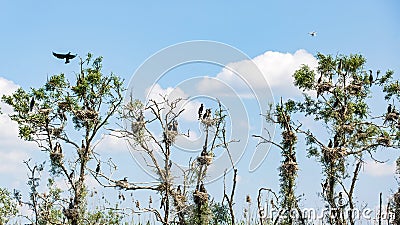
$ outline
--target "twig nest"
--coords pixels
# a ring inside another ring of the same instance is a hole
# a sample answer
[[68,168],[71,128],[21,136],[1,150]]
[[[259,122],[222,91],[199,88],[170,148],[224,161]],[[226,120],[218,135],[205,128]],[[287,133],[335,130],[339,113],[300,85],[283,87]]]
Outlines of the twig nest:
[[345,124],[344,126],[343,124],[343,130],[348,133],[352,133],[354,130],[354,129],[353,125],[349,124]]
[[329,91],[332,86],[332,83],[330,82],[325,81],[318,85],[318,92],[323,93],[321,92]]
[[208,193],[199,191],[200,190],[195,190],[193,194],[194,200],[195,204],[204,203],[208,201]]
[[59,101],[58,106],[60,109],[66,111],[64,110],[70,109],[70,104],[69,103],[64,101],[65,102],[60,102]]
[[61,128],[54,128],[51,130],[51,134],[53,134],[55,136],[60,136],[61,132],[62,134],[63,128],[64,127],[59,127]]
[[399,117],[398,113],[394,112],[392,112],[387,114],[386,113],[385,120],[388,121],[395,121],[399,119]]
[[51,108],[41,108],[43,109],[39,109],[38,112],[46,115],[50,113],[52,110]]
[[197,157],[197,160],[200,165],[205,165],[209,166],[212,163],[213,157],[209,155],[205,155],[207,156],[201,156]]
[[283,137],[285,141],[296,141],[297,139],[297,138],[293,131],[284,131],[282,134]]
[[175,197],[175,203],[178,207],[182,208],[186,206],[186,197],[184,195],[180,194],[177,194],[173,197]]
[[359,83],[352,83],[354,84],[349,84],[351,85],[347,86],[348,91],[349,89],[350,94],[355,94],[359,93],[362,89],[362,85]]
[[334,148],[327,148],[327,147],[323,149],[324,153],[324,155],[328,157],[329,158],[324,160],[335,160],[344,157],[346,154],[346,148],[342,147]]
[[289,172],[293,172],[298,170],[298,166],[297,162],[295,162],[290,160],[287,162],[283,163],[282,167],[287,171]]
[[136,135],[138,135],[140,131],[141,131],[145,124],[144,120],[143,122],[132,122],[131,127],[132,133]]
[[391,142],[390,141],[389,137],[383,136],[381,136],[376,139],[376,140],[379,144],[383,144],[384,145],[389,146]]
[[63,154],[58,152],[51,152],[50,154],[50,158],[52,162],[61,162],[61,161],[63,158]]
[[166,140],[164,141],[168,141],[166,142],[171,144],[175,142],[176,138],[176,137],[178,134],[178,132],[177,131],[169,130],[165,133],[167,134],[165,138]]
[[206,117],[208,118],[201,118],[201,122],[205,125],[208,126],[212,126],[216,124],[217,119],[214,119],[210,117]]
[[66,218],[71,220],[72,219],[77,217],[78,216],[78,212],[76,208],[75,210],[74,208],[72,209],[66,209],[64,210],[64,214],[66,217]]
[[130,186],[129,185],[128,181],[123,180],[119,180],[115,182],[116,186],[122,189],[126,189]]
[[82,120],[93,120],[97,118],[98,116],[98,112],[93,110],[89,110],[85,109],[86,110],[78,110],[74,111],[75,116]]

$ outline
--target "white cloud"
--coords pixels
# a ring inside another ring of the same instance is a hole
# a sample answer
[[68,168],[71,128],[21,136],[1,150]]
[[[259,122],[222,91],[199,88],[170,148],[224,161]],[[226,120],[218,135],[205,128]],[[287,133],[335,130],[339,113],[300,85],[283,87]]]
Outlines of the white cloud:
[[[0,107],[3,114],[0,115],[0,144],[1,142],[0,151],[0,177],[6,177],[14,179],[12,180],[0,180],[3,182],[7,182],[10,184],[17,185],[22,183],[20,181],[26,179],[26,168],[23,164],[23,160],[27,160],[31,157],[30,150],[35,144],[22,141],[18,136],[18,128],[17,124],[10,119],[8,115],[10,113],[13,111],[11,107],[1,101],[0,102]],[[16,91],[20,87],[13,82],[0,77],[0,96],[9,95]]]
[[369,175],[372,176],[376,177],[385,176],[392,176],[395,174],[396,166],[395,162],[389,163],[379,163],[372,160],[367,160],[364,167],[364,172]]
[[[261,55],[257,56],[251,60],[245,60],[228,64],[216,77],[222,83],[214,82],[209,77],[205,77],[198,87],[201,90],[214,92],[221,89],[224,85],[228,85],[231,87],[242,96],[248,96],[244,93],[249,93],[250,90],[265,88],[269,85],[273,92],[276,93],[288,95],[297,95],[301,93],[293,84],[293,74],[303,64],[309,65],[312,69],[317,66],[317,61],[315,57],[306,51],[301,49],[292,54],[270,51],[268,51]],[[241,78],[236,74],[241,74]]]

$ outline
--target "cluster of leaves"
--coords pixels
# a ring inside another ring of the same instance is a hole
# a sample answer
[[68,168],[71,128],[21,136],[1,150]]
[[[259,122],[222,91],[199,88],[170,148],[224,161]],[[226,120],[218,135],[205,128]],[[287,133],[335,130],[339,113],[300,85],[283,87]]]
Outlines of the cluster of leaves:
[[6,189],[0,187],[0,225],[7,224],[10,219],[14,217],[18,213],[18,209],[16,201],[14,201],[12,194]]

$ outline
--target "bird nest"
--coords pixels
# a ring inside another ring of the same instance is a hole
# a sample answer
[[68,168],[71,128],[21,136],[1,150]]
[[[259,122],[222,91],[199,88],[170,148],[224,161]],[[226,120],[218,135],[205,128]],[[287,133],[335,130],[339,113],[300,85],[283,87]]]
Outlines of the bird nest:
[[332,86],[332,83],[330,82],[322,82],[322,83],[318,85],[318,89],[320,93],[321,91],[321,93],[327,91],[329,91]]
[[61,153],[55,152],[51,152],[50,154],[50,158],[52,162],[60,162],[63,158],[63,154]]
[[195,190],[195,192],[193,194],[194,199],[195,203],[204,203],[208,201],[208,193],[199,191],[200,190]]
[[296,171],[298,170],[298,166],[297,162],[291,161],[291,160],[287,162],[285,162],[282,166],[282,168],[289,172],[292,171]]
[[64,216],[65,214],[66,218],[71,219],[78,217],[78,210],[76,209],[65,209],[64,212]]
[[166,133],[166,138],[165,136],[166,141],[165,139],[166,142],[172,144],[170,143],[174,143],[178,134],[178,132],[176,131],[168,130]]
[[395,121],[399,119],[399,117],[398,113],[394,112],[390,112],[392,113],[387,113],[385,117],[385,120],[388,121]]
[[389,137],[383,136],[381,136],[376,139],[376,140],[379,144],[383,144],[384,145],[389,146],[391,142],[390,141]]
[[59,101],[58,106],[60,109],[66,111],[64,110],[70,109],[70,104],[69,103],[64,101],[65,102],[60,102]]
[[355,94],[359,93],[362,89],[362,84],[356,83],[352,83],[354,84],[349,84],[351,85],[347,86],[348,91],[349,89],[350,94]]
[[132,122],[131,127],[132,133],[136,135],[138,135],[144,126],[145,124],[144,120],[143,122]]
[[52,110],[51,108],[41,108],[43,109],[39,109],[38,112],[43,114],[47,114],[46,115],[50,113]]
[[197,160],[200,165],[207,165],[207,166],[211,164],[212,163],[213,157],[209,155],[205,155],[207,156],[201,156],[197,157]]
[[98,112],[93,110],[78,110],[74,111],[75,116],[80,119],[83,120],[93,120],[97,118],[98,116]]
[[212,126],[216,124],[216,119],[213,119],[209,117],[203,119],[202,117],[201,121],[204,125],[208,126]]
[[349,124],[345,124],[344,126],[343,124],[343,128],[344,132],[351,133],[355,130],[354,129],[353,125]]
[[186,206],[186,196],[185,196],[181,194],[175,194],[174,199],[175,199],[175,203],[178,207],[182,208]]
[[339,148],[324,148],[323,150],[325,155],[326,155],[330,158],[328,159],[335,160],[344,157],[346,154],[346,149],[342,147],[337,147]]
[[297,138],[293,131],[284,131],[282,134],[283,137],[285,141],[296,141],[297,139]]

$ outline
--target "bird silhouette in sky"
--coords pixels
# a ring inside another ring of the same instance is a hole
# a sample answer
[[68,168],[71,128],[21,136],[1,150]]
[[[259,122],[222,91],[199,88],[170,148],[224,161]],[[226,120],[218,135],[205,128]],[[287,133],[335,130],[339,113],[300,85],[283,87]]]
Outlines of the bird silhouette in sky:
[[313,32],[309,32],[308,34],[314,37],[315,35],[316,37],[317,33],[316,31],[311,31]]
[[68,64],[69,63],[71,59],[75,58],[77,56],[76,54],[74,55],[71,54],[71,52],[66,53],[68,54],[63,54],[52,52],[55,57],[59,59],[65,59],[65,64]]

